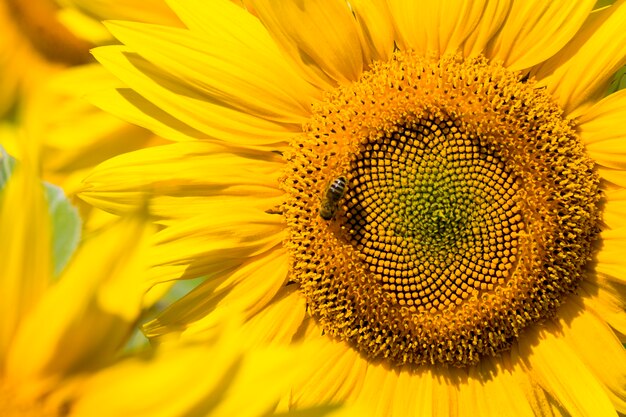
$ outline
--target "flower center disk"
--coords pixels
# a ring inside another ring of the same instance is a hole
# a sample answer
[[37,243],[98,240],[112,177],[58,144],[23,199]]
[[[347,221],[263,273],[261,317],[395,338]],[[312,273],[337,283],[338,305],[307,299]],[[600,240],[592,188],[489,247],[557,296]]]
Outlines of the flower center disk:
[[464,61],[456,57],[426,58],[399,51],[390,62],[378,63],[356,83],[335,89],[317,106],[304,134],[294,140],[282,185],[288,196],[284,210],[290,234],[287,245],[292,256],[291,275],[306,298],[310,312],[327,334],[349,343],[369,359],[385,361],[392,366],[434,364],[465,366],[509,348],[524,328],[552,316],[567,295],[575,291],[592,256],[592,244],[599,232],[599,180],[572,124],[544,91],[518,75],[478,57]]

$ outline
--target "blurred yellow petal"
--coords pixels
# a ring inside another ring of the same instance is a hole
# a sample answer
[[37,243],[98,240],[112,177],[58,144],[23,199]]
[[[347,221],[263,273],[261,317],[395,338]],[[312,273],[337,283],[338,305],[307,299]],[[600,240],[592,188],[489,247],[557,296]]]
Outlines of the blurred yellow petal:
[[265,253],[281,243],[284,238],[284,226],[281,218],[256,209],[239,205],[233,206],[220,205],[219,211],[211,212],[174,223],[167,228],[157,233],[154,238],[153,265],[156,267],[152,278],[154,283],[181,277],[167,275],[168,266],[185,266],[185,278],[192,278],[222,272],[244,263],[246,259]]
[[222,334],[216,343],[177,349],[166,346],[158,351],[150,363],[140,359],[131,359],[98,374],[85,384],[84,393],[73,409],[73,416],[92,416],[96,415],[149,417],[194,416],[225,416],[258,417],[265,416],[274,409],[280,398],[294,381],[304,377],[313,370],[311,364],[301,358],[315,355],[317,348],[314,344],[289,349],[276,347],[260,349],[244,353],[246,334]]
[[25,316],[35,307],[50,284],[52,277],[52,244],[50,230],[50,221],[43,186],[31,171],[33,167],[17,165],[4,189],[0,190],[0,253],[2,257],[0,264],[0,337],[0,355],[3,359],[1,364],[2,368],[9,366],[5,361],[16,330]]
[[[141,221],[136,220],[132,223],[122,222],[98,236],[90,237],[78,252],[59,281],[54,284],[39,301],[36,307],[26,314],[7,355],[8,365],[7,371],[11,377],[24,380],[33,376],[60,375],[97,368],[112,361],[127,337],[141,311],[143,294],[148,290],[147,271],[147,246],[151,232],[143,228]],[[125,239],[131,235],[134,239]]]

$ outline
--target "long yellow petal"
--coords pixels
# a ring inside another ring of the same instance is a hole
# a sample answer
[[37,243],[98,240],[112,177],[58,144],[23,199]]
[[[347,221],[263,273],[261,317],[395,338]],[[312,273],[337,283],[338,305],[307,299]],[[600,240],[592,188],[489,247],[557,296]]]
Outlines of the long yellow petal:
[[440,55],[459,51],[463,43],[478,26],[487,8],[487,0],[466,2],[454,0],[436,1],[417,1],[389,0],[389,6],[395,22],[400,44],[403,49],[412,49],[421,54],[434,53]]
[[358,80],[363,70],[363,57],[358,25],[346,2],[342,0],[303,0],[298,2],[286,1],[279,2],[268,0],[247,0],[246,3],[251,5],[274,39],[314,85],[322,86],[326,89],[340,83],[347,83]]
[[366,63],[377,60],[388,60],[391,56],[394,50],[394,27],[390,12],[386,2],[382,0],[351,0],[349,3],[352,10],[359,25],[362,38],[362,48],[364,52]]
[[0,193],[0,255],[2,259],[0,263],[0,336],[0,367],[4,368],[7,353],[11,346],[13,337],[21,321],[35,307],[50,284],[52,277],[52,261],[51,256],[52,246],[50,228],[50,220],[43,186],[30,170],[31,167],[17,165],[5,187]]
[[608,96],[582,113],[579,118],[579,123],[580,136],[589,154],[596,163],[604,167],[622,170],[626,170],[626,127],[624,121],[626,117],[626,90],[622,90]]
[[156,318],[143,327],[148,337],[158,337],[169,332],[183,330],[193,323],[202,321],[201,325],[207,330],[217,327],[221,321],[233,314],[241,315],[244,319],[248,319],[266,307],[286,281],[288,264],[287,255],[281,247],[253,258],[237,269],[208,279],[169,307]]
[[142,220],[120,222],[103,233],[86,241],[77,253],[64,274],[25,318],[8,355],[9,366],[7,371],[12,377],[24,380],[29,376],[42,377],[53,375],[66,375],[76,372],[93,370],[112,361],[118,351],[125,342],[141,311],[144,295],[148,288],[147,271],[149,265],[147,247],[150,230],[143,227]]
[[498,1],[491,1],[487,2],[480,21],[476,28],[468,37],[464,43],[463,48],[463,57],[471,57],[484,54],[487,46],[491,40],[500,29],[510,10],[513,0],[500,0]]
[[[138,111],[133,112],[133,117],[163,118],[160,123],[170,127],[182,128],[182,132],[187,132],[191,135],[189,139],[198,138],[213,138],[230,141],[236,144],[244,143],[259,145],[285,142],[296,133],[301,131],[301,125],[281,123],[265,119],[225,106],[178,80],[174,80],[166,73],[125,46],[108,46],[94,49],[92,53],[108,70],[130,87],[132,91],[120,91],[124,96],[94,94],[94,104],[106,109],[112,109],[112,103],[103,103],[97,100],[122,98],[129,102],[122,107],[133,106],[138,107]],[[163,128],[159,133],[165,134],[170,130]],[[155,121],[146,121],[146,125],[155,124]]]
[[[216,102],[265,119],[288,124],[299,124],[306,120],[310,113],[310,106],[316,95],[315,90],[292,70],[271,41],[260,43],[254,33],[244,39],[221,38],[216,36],[204,37],[183,29],[129,22],[110,22],[107,26],[117,39],[154,65],[166,72],[172,81],[180,85],[180,90],[191,89],[199,95],[205,95],[207,101]],[[227,2],[225,3],[241,14],[246,14],[242,9]],[[219,7],[215,7],[215,19],[220,18]],[[244,67],[240,64],[244,61],[249,62]],[[215,25],[211,20],[206,25]]]
[[555,98],[557,102],[572,118],[583,114],[587,103],[595,99],[599,99],[606,90],[615,72],[626,63],[626,57],[623,46],[626,42],[626,33],[623,29],[626,21],[626,0],[620,0],[610,7],[595,13],[589,18],[588,28],[584,28],[556,55],[544,64],[534,73],[540,81],[538,85],[545,85]]
[[365,375],[367,367],[367,362],[345,343],[320,337],[321,329],[313,324],[318,334],[304,340],[316,340],[321,344],[320,355],[320,361],[316,366],[316,370],[306,380],[292,389],[291,404],[297,408],[301,408],[327,402],[342,402],[346,401],[352,403],[360,391]]
[[489,47],[486,56],[494,60],[502,60],[505,66],[512,70],[520,70],[529,68],[542,62],[554,55],[569,41],[580,28],[595,4],[595,0],[583,0],[579,1],[561,0],[550,1],[536,0],[514,0],[506,21],[502,24],[501,29]]
[[617,410],[621,413],[626,413],[626,351],[616,336],[603,320],[594,315],[594,313],[584,308],[580,300],[573,300],[560,310],[561,316],[560,322],[565,334],[565,338],[568,343],[596,377],[603,384],[608,395]]
[[[179,218],[204,213],[212,209],[219,210],[214,200],[226,203],[225,199],[233,197],[232,203],[250,206],[266,204],[263,210],[269,209],[283,193],[278,188],[278,179],[283,166],[280,156],[273,152],[227,147],[219,144],[200,142],[186,142],[148,148],[115,157],[97,166],[85,179],[79,197],[94,206],[119,214],[131,212],[150,198],[151,213],[162,218]],[[184,198],[185,204],[180,206]]]
[[151,358],[139,358],[127,360],[96,375],[84,385],[82,394],[72,409],[73,415],[88,417],[103,415],[114,417],[170,417],[175,416],[196,417],[217,416],[262,417],[272,411],[280,398],[294,382],[306,377],[312,370],[311,363],[301,358],[314,356],[319,348],[315,344],[287,348],[265,347],[250,351],[246,349],[246,333],[223,334],[211,343],[187,346],[164,346]]
[[526,340],[533,339],[529,336],[536,330],[531,331],[520,347],[520,354],[528,361],[534,377],[544,389],[548,392],[573,416],[617,416],[616,412],[604,389],[586,366],[559,335],[559,329],[554,324],[547,324],[540,334],[538,343],[531,344]]

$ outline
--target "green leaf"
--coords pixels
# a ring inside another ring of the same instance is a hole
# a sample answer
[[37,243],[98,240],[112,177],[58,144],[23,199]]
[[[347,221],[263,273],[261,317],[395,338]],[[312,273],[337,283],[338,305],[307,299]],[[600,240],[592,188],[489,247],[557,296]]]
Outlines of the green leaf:
[[53,242],[54,275],[58,277],[71,258],[78,245],[81,234],[81,220],[77,210],[69,201],[66,197],[62,188],[48,183],[44,183],[47,196],[49,213],[51,219]]

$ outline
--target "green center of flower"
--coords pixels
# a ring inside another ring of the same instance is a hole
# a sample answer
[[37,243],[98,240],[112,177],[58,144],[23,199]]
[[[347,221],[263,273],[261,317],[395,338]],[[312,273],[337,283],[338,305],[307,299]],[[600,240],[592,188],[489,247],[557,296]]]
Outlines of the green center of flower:
[[389,62],[376,64],[359,82],[332,92],[317,108],[304,134],[294,142],[283,184],[289,196],[284,208],[291,236],[287,245],[292,255],[292,275],[307,300],[309,310],[327,334],[347,342],[370,359],[387,361],[391,366],[430,364],[465,366],[509,348],[523,329],[550,316],[581,281],[598,231],[600,195],[597,176],[571,124],[543,90],[521,80],[519,75],[479,58],[463,61],[455,57],[430,59],[403,52]]

